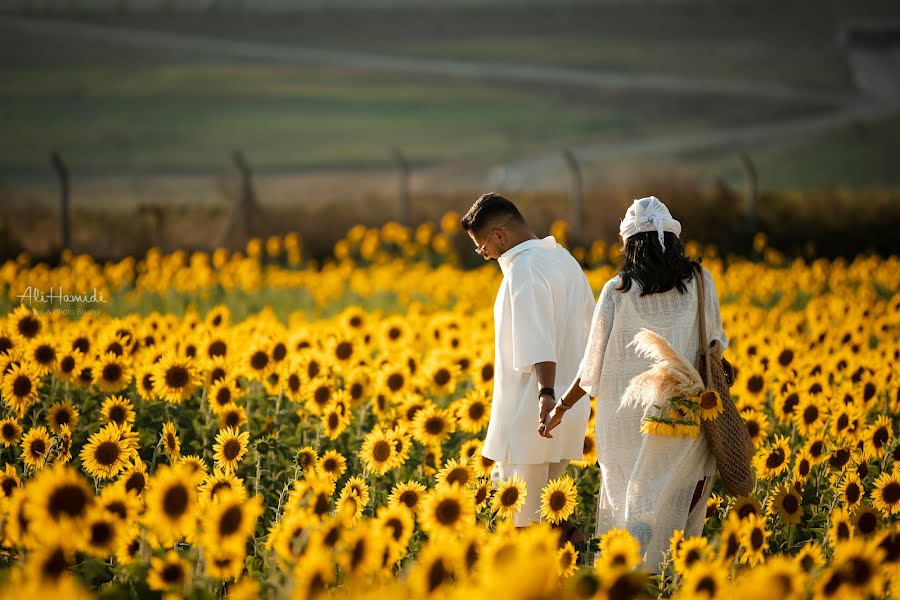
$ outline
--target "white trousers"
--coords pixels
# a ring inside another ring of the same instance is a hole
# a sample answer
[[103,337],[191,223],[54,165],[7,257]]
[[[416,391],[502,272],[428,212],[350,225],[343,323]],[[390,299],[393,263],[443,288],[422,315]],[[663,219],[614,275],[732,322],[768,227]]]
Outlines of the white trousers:
[[533,464],[511,464],[498,461],[494,464],[491,474],[491,478],[495,488],[503,481],[517,476],[525,482],[526,488],[525,502],[521,509],[514,515],[514,523],[516,527],[524,527],[541,520],[540,508],[542,491],[549,481],[560,477],[569,463],[568,459],[560,462]]

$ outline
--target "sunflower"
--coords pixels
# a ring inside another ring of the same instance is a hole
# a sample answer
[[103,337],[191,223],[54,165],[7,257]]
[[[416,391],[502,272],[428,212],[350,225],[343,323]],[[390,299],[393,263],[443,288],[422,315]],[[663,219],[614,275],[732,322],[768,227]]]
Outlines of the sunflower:
[[124,482],[121,479],[113,484],[104,486],[98,499],[98,506],[103,509],[108,513],[118,519],[121,523],[129,526],[134,523],[142,507],[141,502],[137,496],[126,489]]
[[405,319],[399,316],[391,316],[382,321],[380,329],[381,339],[386,348],[399,349],[406,347],[413,336],[409,326]]
[[711,562],[701,562],[694,566],[684,577],[679,590],[679,596],[697,599],[711,599],[727,597],[728,573],[724,567]]
[[185,467],[198,479],[203,480],[208,474],[208,467],[204,459],[196,455],[188,455],[180,457],[176,462],[176,465]]
[[247,371],[248,377],[262,382],[275,366],[275,364],[270,354],[270,341],[264,338],[254,343],[250,344],[243,354],[241,365]]
[[52,443],[46,427],[38,426],[30,429],[25,435],[21,443],[22,447],[22,458],[26,466],[36,470],[42,469],[46,463]]
[[[21,486],[21,481],[15,468],[12,464],[7,463],[3,472],[0,472],[0,492],[2,492],[2,496],[0,498],[10,498]],[[2,501],[0,501],[0,506],[2,506]]]
[[408,460],[412,444],[412,438],[407,429],[401,422],[394,429],[384,432],[393,445],[395,454],[394,463],[396,467],[402,466]]
[[324,598],[328,596],[328,586],[335,582],[335,566],[327,552],[305,552],[295,564],[293,571],[294,586],[292,592],[292,598],[312,600],[316,598]]
[[302,549],[311,528],[318,520],[305,511],[292,511],[274,524],[270,530],[266,547],[271,547],[284,562],[290,564],[294,563],[302,553]]
[[468,393],[462,402],[457,406],[456,415],[458,420],[457,425],[460,430],[469,433],[477,434],[483,430],[487,425],[490,418],[490,398],[485,391],[476,389]]
[[72,433],[69,425],[62,425],[58,434],[55,455],[56,453],[56,462],[63,463],[68,463],[72,457],[71,451],[72,447]]
[[407,366],[398,363],[390,362],[380,367],[378,383],[376,389],[382,390],[388,397],[396,397],[404,394],[410,391],[412,387],[412,379]]
[[337,390],[337,384],[335,378],[325,375],[319,375],[309,380],[303,389],[304,405],[308,412],[313,415],[321,415],[331,403]]
[[852,448],[848,446],[841,446],[832,449],[827,457],[827,462],[834,476],[839,476],[840,473],[850,462],[853,455]]
[[66,400],[54,404],[48,408],[47,421],[50,428],[54,433],[59,433],[61,425],[67,425],[73,428],[77,425],[79,414],[78,410],[74,407],[70,401]]
[[456,383],[459,378],[461,370],[459,366],[453,363],[450,356],[444,353],[434,354],[422,367],[417,378],[420,385],[431,394],[438,396],[445,396],[451,394],[456,388]]
[[848,509],[841,507],[831,512],[827,534],[828,540],[832,548],[836,548],[854,536],[854,530]]
[[12,364],[7,373],[3,376],[0,391],[6,404],[15,411],[19,418],[23,417],[30,406],[37,399],[40,385],[40,379],[37,373],[29,363]]
[[[34,531],[42,534],[51,532],[54,527],[72,523],[80,527],[95,501],[94,495],[84,480],[72,470],[63,465],[55,465],[44,470],[29,483],[28,492],[31,503],[27,508],[30,517],[34,522]],[[52,531],[53,536],[61,532]]]
[[248,537],[253,533],[257,521],[263,512],[262,497],[257,495],[248,499],[241,495],[230,492],[224,492],[208,505],[203,516],[203,527],[202,542],[205,548],[210,549],[230,548],[243,550]]
[[876,421],[867,427],[862,435],[864,442],[864,457],[867,459],[873,459],[881,457],[885,453],[892,442],[893,438],[892,421],[888,416],[881,414],[876,418]]
[[135,420],[136,416],[133,405],[131,401],[121,396],[114,395],[105,399],[102,405],[100,418],[103,423],[115,423],[116,425],[133,424]]
[[775,397],[773,401],[775,408],[775,415],[778,421],[783,424],[790,424],[797,406],[800,401],[800,396],[793,384],[787,384],[782,392]]
[[524,506],[527,493],[526,484],[518,475],[514,476],[498,483],[497,487],[493,500],[493,509],[500,518],[512,518]]
[[460,461],[453,459],[449,459],[435,476],[436,485],[456,485],[464,487],[475,480],[475,473],[467,461]]
[[193,567],[178,555],[177,551],[169,550],[164,558],[154,557],[150,558],[150,570],[147,576],[147,585],[151,590],[183,592],[190,584],[193,571]]
[[102,507],[96,506],[88,513],[85,525],[86,539],[84,551],[98,558],[105,559],[113,555],[120,546],[125,535],[125,527],[119,519]]
[[222,495],[226,494],[239,495],[245,498],[247,497],[247,492],[243,485],[243,480],[236,477],[233,473],[220,471],[218,468],[214,468],[213,473],[205,476],[201,484],[198,489],[199,499],[200,503],[205,505],[214,501]]
[[199,382],[199,377],[192,359],[179,357],[173,353],[169,352],[162,357],[153,367],[151,377],[154,395],[167,402],[177,404],[190,398]]
[[723,501],[722,497],[715,493],[712,493],[707,501],[707,505],[705,518],[708,519],[713,517],[717,515]]
[[210,386],[207,398],[210,408],[215,414],[220,415],[222,411],[231,406],[238,400],[241,394],[236,383],[232,380],[228,379],[221,379]]
[[[881,567],[885,556],[884,551],[873,541],[858,539],[853,539],[835,548],[831,569],[831,574],[839,574],[839,585],[843,593],[855,598],[865,598],[871,596],[881,596],[884,583],[884,575]],[[822,579],[828,581],[827,575]]]
[[821,546],[816,541],[811,541],[804,544],[797,553],[794,558],[798,566],[804,573],[809,574],[825,566],[826,562]]
[[165,451],[170,460],[171,464],[179,459],[181,455],[181,443],[173,422],[168,420],[163,426],[161,434],[161,439],[163,443]]
[[764,480],[773,478],[787,469],[790,456],[790,450],[787,439],[781,435],[777,435],[769,448],[762,448],[757,451],[754,457],[753,464],[759,477]]
[[419,509],[426,494],[427,488],[417,481],[410,480],[406,482],[396,484],[393,488],[388,499],[388,505],[401,505],[414,512]]
[[715,420],[724,410],[722,400],[717,391],[709,389],[704,391],[698,396],[697,403],[699,404],[700,416],[703,420]]
[[803,393],[792,416],[792,420],[801,436],[808,436],[819,429],[825,417],[825,413],[820,407],[823,401],[819,398],[810,394]]
[[566,520],[574,511],[577,498],[577,490],[574,482],[570,476],[566,475],[557,479],[551,480],[543,489],[541,493],[541,504],[540,511],[542,517],[555,524]]
[[785,482],[777,487],[774,495],[770,496],[768,503],[768,512],[777,514],[781,521],[786,524],[795,524],[800,522],[803,514],[802,498],[792,482]]
[[172,467],[163,464],[157,470],[152,480],[152,484],[146,493],[146,511],[144,515],[144,521],[150,531],[165,542],[174,541],[183,536],[189,536],[193,533],[196,523],[198,493],[193,476],[186,467]]
[[872,492],[872,501],[873,505],[884,513],[885,517],[889,517],[894,514],[900,512],[900,474],[896,470],[892,473],[884,472],[874,481],[874,488]]
[[145,401],[149,402],[157,399],[153,381],[154,364],[147,366],[139,366],[136,370],[135,377],[136,389],[140,398]]
[[444,486],[432,490],[423,500],[419,513],[423,529],[432,535],[455,534],[464,526],[474,522],[475,509],[473,500],[463,489],[456,486]]
[[23,343],[36,339],[46,328],[43,317],[39,312],[34,312],[23,304],[17,307],[7,318],[10,326],[9,331],[16,342]]
[[133,372],[125,358],[109,352],[95,359],[93,371],[93,385],[104,392],[111,393],[118,392],[126,388],[130,384],[133,377]]
[[684,539],[679,546],[673,553],[673,565],[677,573],[683,577],[687,573],[698,563],[712,562],[712,554],[707,537],[695,536]]
[[122,483],[126,491],[140,497],[148,487],[149,482],[146,471],[146,465],[136,454],[132,459],[132,463],[124,469],[118,481]]
[[[206,551],[205,560],[206,574],[215,579],[225,581],[238,579],[244,571],[246,554],[245,550],[241,548],[225,547],[227,548],[218,547],[216,548],[208,548]],[[231,587],[228,593],[228,598],[238,598]],[[257,598],[258,594],[251,596]]]
[[355,525],[362,516],[364,505],[356,491],[349,487],[345,486],[341,491],[336,502],[335,509],[335,513],[350,526]]
[[57,363],[56,373],[59,379],[68,383],[74,383],[80,370],[83,359],[83,354],[77,348],[60,354]]
[[477,509],[487,506],[491,498],[494,489],[492,483],[488,480],[476,480],[472,486],[474,503]]
[[848,471],[839,481],[836,487],[836,491],[842,506],[853,508],[865,499],[865,491],[861,480],[857,472]]
[[22,437],[23,431],[22,427],[15,418],[10,417],[0,420],[0,440],[4,447],[10,447],[18,445]]
[[213,447],[216,466],[226,472],[232,472],[236,470],[238,464],[247,452],[249,441],[249,432],[243,432],[239,433],[236,429],[230,427],[220,430],[215,439],[216,443]]
[[24,353],[24,359],[32,364],[39,376],[43,376],[55,371],[58,364],[59,352],[53,338],[46,334],[42,334],[28,343]]
[[454,575],[459,568],[458,557],[452,552],[438,544],[433,543],[426,545],[409,575],[409,588],[413,598],[439,597],[452,586]]
[[324,411],[321,416],[321,425],[325,434],[329,439],[336,440],[347,428],[351,421],[349,410],[343,410],[340,404],[333,401]]
[[360,457],[364,463],[367,470],[370,472],[381,475],[390,470],[395,466],[396,459],[395,446],[391,439],[384,431],[379,428],[375,428],[366,435],[360,450]]
[[343,380],[344,389],[348,395],[352,406],[357,406],[363,403],[370,395],[370,377],[367,369],[359,367],[350,370],[348,374],[344,375]]
[[752,515],[760,516],[762,513],[762,508],[759,501],[754,496],[744,496],[740,497],[735,497],[728,511],[729,515],[733,514],[742,521]]
[[601,572],[608,572],[622,569],[630,571],[640,565],[642,560],[640,544],[627,530],[616,528],[607,531],[601,536],[599,544],[599,557],[594,566]]
[[84,470],[92,477],[100,479],[108,479],[114,477],[126,467],[131,454],[126,446],[120,439],[117,430],[110,428],[104,428],[91,436],[79,454]]
[[296,460],[304,473],[314,473],[318,458],[318,454],[315,449],[309,446],[305,446],[296,452]]
[[794,461],[794,466],[792,472],[793,479],[799,483],[805,483],[809,477],[813,467],[813,461],[807,450],[801,450],[799,453],[795,454]]
[[244,408],[231,402],[228,406],[222,407],[219,413],[219,423],[220,429],[230,428],[237,429],[248,422],[248,418]]
[[347,469],[346,458],[341,454],[334,450],[329,450],[317,461],[317,473],[324,477],[329,478],[333,481],[337,481]]
[[429,446],[440,445],[449,435],[455,429],[455,421],[449,411],[440,408],[430,403],[416,414],[413,424],[413,436],[424,445]]
[[557,555],[557,567],[559,576],[563,578],[567,578],[574,574],[578,567],[577,562],[579,554],[570,541],[567,541],[563,547],[558,550]]

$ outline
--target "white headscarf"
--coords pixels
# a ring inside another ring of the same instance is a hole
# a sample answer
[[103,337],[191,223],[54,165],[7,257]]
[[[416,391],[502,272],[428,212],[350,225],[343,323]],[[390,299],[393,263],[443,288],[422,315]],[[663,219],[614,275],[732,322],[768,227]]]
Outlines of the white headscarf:
[[672,217],[667,207],[655,196],[635,200],[628,209],[624,218],[620,224],[620,234],[624,240],[640,232],[656,231],[663,250],[665,252],[664,232],[669,231],[680,237],[681,229],[681,223]]

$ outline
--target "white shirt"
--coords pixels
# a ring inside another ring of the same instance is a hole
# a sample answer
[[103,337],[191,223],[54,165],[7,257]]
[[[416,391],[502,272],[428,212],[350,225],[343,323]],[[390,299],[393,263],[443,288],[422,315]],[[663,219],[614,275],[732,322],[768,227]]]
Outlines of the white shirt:
[[581,401],[568,411],[550,440],[539,435],[539,388],[533,364],[547,361],[556,363],[555,388],[559,397],[576,376],[588,338],[594,306],[593,293],[580,265],[551,235],[543,239],[527,240],[506,251],[498,260],[504,276],[497,294],[494,307],[495,341],[495,372],[491,416],[482,452],[486,458],[513,464],[534,464],[582,459],[585,432],[590,411],[589,402]]

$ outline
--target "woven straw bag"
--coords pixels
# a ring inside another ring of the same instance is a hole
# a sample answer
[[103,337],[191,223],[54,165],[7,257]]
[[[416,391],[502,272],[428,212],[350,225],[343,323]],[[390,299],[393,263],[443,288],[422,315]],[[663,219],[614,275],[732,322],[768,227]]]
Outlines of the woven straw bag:
[[[698,370],[707,388],[718,392],[725,410],[714,420],[702,420],[702,428],[705,436],[714,453],[718,471],[728,493],[737,496],[748,496],[755,485],[751,464],[753,454],[753,445],[745,422],[738,411],[730,394],[729,386],[733,379],[733,369],[729,363],[723,361],[721,344],[716,339],[711,346],[707,339],[704,309],[705,299],[705,288],[702,272],[698,272],[696,277],[698,289],[698,311],[700,334],[700,349],[698,353]],[[727,374],[724,364],[731,372]]]

